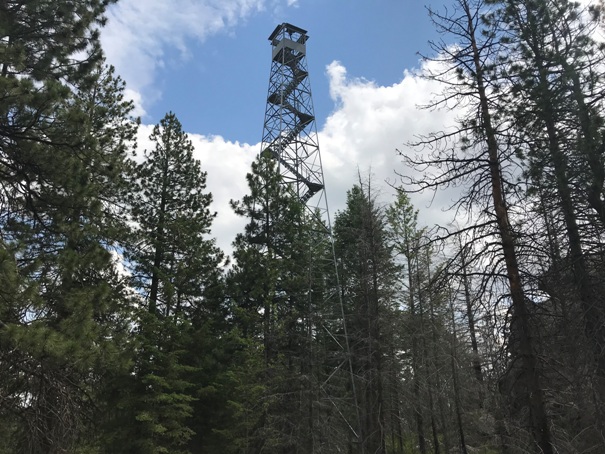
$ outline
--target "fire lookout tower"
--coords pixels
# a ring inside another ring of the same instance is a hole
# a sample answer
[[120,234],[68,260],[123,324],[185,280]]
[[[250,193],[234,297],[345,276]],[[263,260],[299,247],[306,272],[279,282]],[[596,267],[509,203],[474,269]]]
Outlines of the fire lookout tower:
[[[329,247],[317,249],[332,250],[325,258],[333,266],[335,278],[334,289],[325,289],[325,303],[339,301],[343,340],[336,343],[345,350],[342,360],[327,377],[323,377],[318,386],[325,398],[337,409],[337,413],[346,423],[347,430],[351,431],[355,439],[361,440],[361,423],[344,307],[336,263],[336,255],[326,194],[306,59],[307,31],[288,23],[282,23],[276,27],[269,37],[272,48],[272,59],[261,149],[263,154],[268,154],[277,161],[282,184],[307,207],[312,216],[319,218],[324,235],[315,236],[318,242]],[[328,384],[336,376],[348,372],[354,401],[348,404],[356,412],[358,433],[345,418],[339,407],[343,405],[347,398],[332,396]],[[323,314],[313,314],[316,325],[308,333],[325,330],[334,341],[337,337],[321,321]],[[321,431],[327,426],[316,421],[315,426]],[[310,268],[316,263],[309,263]]]
[[[308,38],[307,31],[287,23],[279,24],[269,37],[272,47],[272,61],[262,141],[262,153],[270,153],[278,162],[283,183],[289,186],[302,203],[323,213],[326,208],[323,176],[309,79],[306,60],[306,42]],[[307,203],[316,195],[312,203]]]

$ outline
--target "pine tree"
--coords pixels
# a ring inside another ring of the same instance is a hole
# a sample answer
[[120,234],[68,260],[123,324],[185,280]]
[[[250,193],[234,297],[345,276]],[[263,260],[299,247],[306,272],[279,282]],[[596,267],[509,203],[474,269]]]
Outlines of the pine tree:
[[186,452],[186,443],[194,433],[189,423],[196,397],[196,386],[192,381],[199,371],[197,367],[204,352],[195,353],[198,347],[192,343],[197,328],[201,328],[211,307],[207,307],[207,296],[220,281],[219,266],[223,258],[213,239],[207,238],[215,214],[210,211],[211,193],[205,193],[206,173],[201,171],[200,163],[193,156],[193,146],[174,113],[168,113],[154,129],[150,137],[156,148],[145,152],[145,160],[134,168],[134,190],[129,200],[135,226],[126,256],[132,269],[133,283],[142,304],[134,321],[136,325],[134,341],[137,353],[133,376],[126,378],[126,386],[130,393],[119,404],[122,411],[116,420],[117,425],[125,419],[131,421],[119,429],[111,444],[113,452]]
[[125,301],[119,276],[114,268],[108,247],[118,239],[104,227],[116,220],[105,216],[115,201],[116,182],[120,177],[124,155],[120,140],[128,141],[128,134],[103,123],[104,144],[98,138],[101,132],[98,121],[128,122],[129,105],[121,103],[119,81],[112,91],[103,72],[97,27],[104,23],[103,12],[110,1],[45,2],[24,0],[3,2],[0,6],[0,48],[3,58],[0,69],[0,229],[2,233],[3,277],[12,283],[13,291],[2,301],[1,356],[4,385],[0,417],[12,422],[8,445],[17,452],[64,452],[94,441],[96,428],[93,422],[103,415],[103,398],[96,392],[103,386],[108,370],[124,368],[125,360],[116,347],[121,341],[124,327],[118,315],[122,313]]
[[422,233],[417,226],[418,211],[414,209],[408,196],[403,192],[398,192],[397,199],[386,211],[389,228],[388,235],[389,242],[396,255],[404,261],[403,268],[406,272],[407,282],[403,283],[407,296],[406,305],[408,309],[409,333],[411,340],[409,347],[411,354],[411,369],[413,385],[413,410],[419,449],[422,454],[426,453],[426,440],[421,398],[421,386],[423,379],[421,372],[420,328],[418,306],[418,297],[420,282],[416,279],[414,270],[420,251],[420,241]]
[[167,316],[184,312],[191,314],[197,309],[209,282],[209,276],[213,276],[222,257],[213,240],[207,238],[215,214],[210,211],[212,195],[204,192],[206,185],[206,172],[202,172],[199,161],[193,158],[193,146],[174,113],[168,113],[153,130],[150,139],[155,145],[155,149],[146,152],[144,161],[136,167],[133,197],[131,201],[133,218],[137,225],[134,231],[134,243],[128,256],[131,261],[136,285],[143,290],[149,312]]
[[[498,8],[493,17],[501,21],[507,35],[504,42],[508,52],[504,72],[516,99],[509,98],[502,107],[510,116],[511,124],[515,125],[528,181],[528,196],[534,197],[551,239],[549,243],[538,240],[534,246],[551,264],[537,279],[545,281],[554,305],[565,305],[569,323],[578,318],[582,319],[584,336],[580,336],[578,330],[566,330],[571,343],[587,343],[593,359],[585,361],[594,379],[595,410],[597,414],[605,398],[605,304],[601,276],[605,265],[600,252],[595,251],[602,246],[605,168],[603,130],[604,118],[600,104],[605,88],[602,70],[603,59],[601,46],[592,38],[599,16],[588,14],[575,2],[564,0],[528,0],[520,2],[502,1],[493,2]],[[601,415],[594,430],[601,433],[605,427]],[[558,232],[555,250],[552,233],[553,228]],[[569,358],[575,362],[578,350]],[[522,108],[517,99],[523,99]]]
[[[3,416],[8,413],[17,422],[12,445],[20,452],[72,452],[82,445],[95,444],[100,427],[92,421],[102,420],[105,411],[104,398],[99,392],[104,387],[111,370],[119,371],[127,366],[128,357],[120,350],[126,329],[127,302],[123,281],[114,262],[111,249],[122,239],[123,225],[116,214],[119,189],[122,185],[126,149],[136,126],[128,116],[132,106],[121,99],[123,85],[98,61],[82,79],[74,80],[68,97],[52,99],[53,116],[42,136],[33,137],[36,124],[22,136],[14,137],[3,151],[8,151],[6,164],[15,145],[28,165],[10,164],[10,169],[17,170],[21,179],[18,189],[6,196],[2,222],[3,251],[16,267],[16,273],[7,275],[13,283],[16,292],[5,303],[2,337],[2,361],[9,372],[5,403],[0,410]],[[10,188],[12,183],[9,175],[3,188]],[[21,403],[23,395],[28,395],[26,406]]]
[[[513,209],[517,200],[514,183],[507,176],[514,173],[515,148],[506,146],[509,142],[501,112],[496,107],[503,97],[502,83],[491,70],[502,58],[498,40],[499,23],[485,20],[485,0],[456,0],[454,9],[441,13],[430,9],[431,17],[438,30],[445,35],[457,37],[459,49],[453,53],[443,42],[434,43],[435,57],[446,69],[427,75],[431,79],[446,83],[443,96],[435,101],[434,107],[454,101],[466,106],[470,103],[474,107],[466,111],[470,114],[460,121],[459,130],[453,133],[435,133],[421,143],[437,146],[435,152],[425,157],[407,159],[408,164],[429,167],[435,173],[427,172],[420,178],[409,178],[417,190],[443,188],[464,184],[464,191],[453,205],[468,216],[469,226],[463,230],[473,231],[476,238],[493,238],[485,244],[483,255],[503,265],[501,275],[506,277],[505,284],[513,316],[509,326],[510,334],[507,345],[510,356],[515,359],[515,367],[509,369],[508,380],[504,380],[501,389],[518,398],[510,398],[527,411],[532,442],[536,451],[545,454],[555,452],[541,375],[541,365],[537,353],[531,307],[521,275],[520,251]],[[497,279],[497,273],[493,273],[492,279]],[[450,148],[450,141],[457,145]],[[515,385],[509,388],[507,381]]]
[[386,401],[384,388],[385,374],[385,324],[391,315],[394,287],[394,266],[391,255],[386,243],[385,222],[384,215],[375,205],[369,186],[354,186],[347,194],[347,208],[336,216],[334,227],[336,251],[340,270],[343,298],[346,303],[354,373],[356,377],[361,419],[359,453],[386,452],[385,416],[384,410]]
[[[234,265],[229,280],[235,320],[246,342],[248,354],[248,380],[242,380],[241,392],[248,395],[239,408],[240,422],[238,438],[242,452],[316,452],[321,446],[313,429],[322,430],[315,423],[316,379],[309,355],[313,354],[314,334],[319,330],[313,315],[318,312],[309,280],[312,226],[305,221],[304,207],[282,182],[276,163],[270,155],[260,155],[253,164],[251,173],[247,176],[250,193],[238,202],[232,202],[235,213],[248,219],[244,233],[238,235],[234,243]],[[322,449],[329,449],[329,440]]]
[[0,198],[4,213],[18,212],[20,204],[17,200],[20,196],[34,200],[38,197],[33,182],[37,178],[50,179],[46,172],[46,158],[53,145],[74,144],[60,132],[70,125],[64,123],[68,118],[56,115],[58,108],[73,95],[71,85],[86,91],[85,83],[94,83],[96,70],[102,57],[98,40],[99,28],[105,21],[103,14],[106,7],[114,0],[103,0],[63,2],[32,0],[10,0],[0,3],[0,51],[3,56],[0,71],[0,175],[3,181]]

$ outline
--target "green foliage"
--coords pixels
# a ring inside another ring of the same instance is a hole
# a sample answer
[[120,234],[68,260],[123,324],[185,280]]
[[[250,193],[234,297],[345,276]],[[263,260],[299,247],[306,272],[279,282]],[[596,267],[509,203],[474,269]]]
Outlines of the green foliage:
[[[121,222],[115,214],[127,143],[132,139],[135,127],[128,117],[132,105],[122,100],[123,85],[102,63],[97,29],[108,1],[49,2],[15,1],[0,5],[0,52],[3,56],[0,72],[0,228],[2,235],[0,280],[3,284],[0,326],[0,357],[2,376],[0,420],[11,421],[10,446],[18,452],[76,452],[82,444],[94,443],[97,427],[93,422],[104,418],[100,392],[109,370],[120,371],[128,367],[128,358],[120,346],[125,336],[128,310],[123,280],[117,271],[110,249],[121,237]],[[75,60],[75,52],[86,58]]]
[[418,252],[420,238],[423,233],[422,229],[418,229],[417,223],[418,215],[418,210],[414,208],[408,195],[402,191],[398,191],[396,201],[386,209],[386,215],[388,222],[388,238],[396,254],[403,257],[407,260],[414,260]]
[[114,385],[116,412],[107,427],[113,434],[107,444],[109,452],[158,453],[167,452],[191,452],[190,441],[195,434],[199,443],[203,443],[205,425],[200,422],[202,417],[212,418],[214,410],[206,406],[213,401],[215,387],[220,386],[221,368],[216,369],[216,358],[229,345],[221,346],[217,337],[224,334],[225,312],[222,308],[222,280],[219,266],[223,258],[213,239],[207,239],[214,216],[210,211],[211,194],[205,193],[206,175],[193,155],[193,146],[175,115],[169,112],[155,128],[150,138],[154,143],[154,149],[145,152],[145,161],[133,167],[132,191],[128,197],[135,226],[126,251],[128,263],[133,272],[131,283],[136,290],[137,312],[132,322],[135,327],[130,339],[135,351],[134,368],[128,376],[118,377]]
[[187,379],[196,370],[184,363],[184,357],[189,347],[188,343],[191,326],[185,321],[176,316],[159,317],[146,311],[141,311],[136,321],[139,327],[136,332],[136,362],[133,375],[121,379],[117,406],[118,410],[111,423],[111,435],[106,443],[109,452],[140,453],[187,453],[186,445],[193,432],[185,423],[193,412],[192,404],[195,399],[192,395],[193,384]]
[[[247,176],[250,192],[240,202],[231,202],[235,212],[249,220],[244,233],[238,235],[234,243],[234,265],[228,280],[230,297],[233,302],[234,322],[246,341],[247,363],[251,367],[249,372],[239,369],[234,374],[246,374],[239,380],[238,391],[246,398],[235,406],[238,422],[234,439],[244,452],[277,452],[290,451],[297,445],[302,452],[308,452],[312,443],[311,396],[316,378],[311,366],[311,357],[314,351],[312,333],[319,313],[319,301],[312,297],[309,276],[312,247],[310,223],[315,221],[306,218],[303,205],[282,181],[275,161],[268,155],[262,155],[252,164],[252,172]],[[315,256],[320,263],[323,258]]]
[[253,165],[251,174],[247,176],[251,194],[244,196],[241,202],[231,202],[237,215],[248,217],[249,221],[244,234],[239,234],[234,243],[234,264],[232,278],[238,284],[234,289],[237,293],[238,310],[242,309],[247,312],[242,317],[251,317],[250,322],[241,327],[248,336],[262,334],[267,362],[272,363],[279,348],[290,340],[284,338],[294,333],[285,334],[283,330],[288,323],[296,323],[289,328],[304,329],[294,321],[306,310],[307,283],[305,274],[306,258],[303,211],[303,206],[282,184],[274,161],[268,156],[261,156]]
[[359,408],[356,416],[362,452],[384,452],[386,440],[385,418],[386,398],[385,390],[386,374],[385,359],[392,335],[386,327],[393,314],[395,287],[395,268],[390,249],[386,242],[386,230],[384,214],[376,205],[369,185],[355,185],[347,194],[347,206],[345,210],[337,214],[334,225],[335,245],[346,311],[345,315],[348,330],[356,392],[355,403]]
[[600,8],[583,9],[570,0],[457,0],[445,14],[429,11],[439,30],[462,41],[458,47],[443,47],[437,58],[450,67],[429,76],[448,84],[444,99],[474,106],[456,133],[428,137],[437,174],[424,173],[417,181],[420,188],[469,186],[455,206],[485,223],[475,226],[475,246],[459,244],[445,266],[436,265],[436,251],[426,245],[428,231],[418,227],[418,212],[402,189],[393,205],[381,210],[368,185],[356,185],[348,192],[346,209],[337,214],[334,227],[338,272],[332,267],[332,244],[325,225],[312,215],[283,181],[277,160],[265,153],[257,158],[247,179],[250,192],[231,207],[248,223],[234,241],[234,263],[225,277],[221,268],[224,257],[209,234],[214,217],[205,174],[176,115],[168,113],[154,129],[141,163],[127,158],[135,142],[137,120],[130,117],[134,106],[124,98],[124,82],[104,62],[98,38],[105,8],[115,0],[7,0],[0,3],[0,453],[247,453],[434,452],[504,452],[585,452],[603,447],[605,379],[605,325],[602,242],[605,223],[605,139],[603,46],[593,39]]
[[215,215],[208,210],[212,199],[211,193],[205,193],[206,183],[206,173],[201,171],[200,163],[193,156],[193,146],[175,115],[169,112],[156,127],[150,137],[155,146],[153,150],[145,152],[145,160],[135,167],[134,191],[130,200],[133,218],[137,225],[133,233],[133,241],[127,258],[132,261],[135,285],[148,294],[149,311],[153,312],[157,310],[166,315],[183,311],[193,312],[197,310],[205,290],[211,284],[210,279],[215,274],[222,257],[213,240],[206,238]]

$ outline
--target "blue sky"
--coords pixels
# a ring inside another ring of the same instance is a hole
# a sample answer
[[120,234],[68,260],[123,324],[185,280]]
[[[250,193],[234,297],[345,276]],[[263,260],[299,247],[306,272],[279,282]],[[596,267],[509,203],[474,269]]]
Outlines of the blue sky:
[[[260,139],[270,64],[270,45],[267,38],[278,23],[289,22],[307,30],[311,38],[308,43],[308,63],[312,85],[315,108],[319,129],[334,107],[329,91],[326,67],[334,60],[341,62],[352,76],[371,80],[381,85],[390,85],[401,80],[404,70],[419,67],[417,51],[428,52],[427,41],[435,37],[424,5],[441,8],[445,0],[357,0],[237,1],[211,1],[147,0],[132,8],[133,0],[121,0],[110,12],[110,30],[118,32],[118,46],[122,47],[119,20],[126,20],[131,33],[150,34],[149,39],[135,40],[133,50],[149,55],[155,62],[154,66],[140,65],[124,47],[119,55],[112,49],[106,50],[131,88],[140,92],[144,121],[155,123],[169,110],[175,111],[187,129],[202,134],[217,134],[248,143]],[[201,19],[222,21],[225,25],[214,26],[214,30],[193,14],[194,20],[199,20],[199,28],[179,16],[179,7],[196,5],[244,4],[257,5],[239,16],[228,20],[229,9],[214,6],[206,12],[201,8],[192,8]],[[156,17],[150,22],[144,11],[153,16],[155,9],[149,6],[156,2],[171,5],[167,11],[174,19]],[[124,11],[130,12],[126,17],[121,16]]]
[[189,130],[204,134],[219,134],[232,139],[250,143],[260,139],[266,98],[271,56],[270,42],[266,39],[278,23],[288,22],[306,29],[310,36],[307,46],[309,67],[316,115],[319,129],[335,106],[329,95],[328,79],[325,74],[326,66],[335,60],[340,61],[351,75],[372,80],[381,85],[390,85],[401,80],[404,68],[418,67],[417,50],[426,49],[426,40],[433,34],[421,0],[384,0],[380,2],[365,0],[300,0],[297,7],[285,7],[279,16],[268,11],[257,13],[233,28],[221,32],[202,43],[190,43],[191,56],[185,61],[175,61],[157,73],[157,86],[162,90],[162,99],[147,108],[153,122],[162,117],[166,109],[174,109]]
[[[447,0],[121,0],[108,11],[109,23],[102,33],[102,41],[108,60],[126,81],[129,95],[135,102],[143,124],[140,131],[141,149],[150,146],[147,140],[153,126],[170,110],[176,113],[196,147],[196,155],[208,173],[208,185],[215,198],[214,208],[219,214],[213,230],[225,250],[243,225],[228,209],[228,199],[239,199],[246,191],[245,174],[260,147],[271,59],[271,47],[267,38],[278,23],[289,22],[308,31],[307,58],[329,202],[332,212],[343,208],[346,192],[356,181],[359,173],[372,176],[375,187],[381,188],[383,203],[390,203],[393,191],[385,181],[396,183],[395,170],[405,173],[396,149],[405,150],[404,144],[416,136],[442,127],[453,121],[453,113],[420,111],[416,105],[427,103],[440,88],[437,84],[422,79],[418,74],[423,71],[417,52],[429,53],[428,40],[437,38],[426,12],[425,5],[441,9]],[[415,199],[416,206],[425,212],[426,223],[443,222],[440,205],[434,203],[429,209],[430,195]]]

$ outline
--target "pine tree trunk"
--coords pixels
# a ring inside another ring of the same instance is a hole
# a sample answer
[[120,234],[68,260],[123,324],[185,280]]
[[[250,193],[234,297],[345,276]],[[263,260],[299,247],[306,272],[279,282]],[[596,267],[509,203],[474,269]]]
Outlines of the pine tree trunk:
[[431,263],[430,248],[426,247],[427,282],[428,290],[429,312],[431,327],[431,333],[432,347],[431,351],[432,359],[431,363],[433,370],[435,373],[435,381],[434,388],[437,392],[437,404],[439,412],[439,417],[442,430],[443,443],[446,454],[450,452],[450,443],[447,424],[447,419],[445,415],[443,393],[438,391],[441,387],[440,375],[437,368],[438,360],[438,354],[437,350],[438,340],[438,335],[436,327],[436,321],[434,302],[432,288],[434,284],[432,280],[430,267]]
[[[159,290],[160,270],[163,263],[164,255],[164,226],[167,201],[168,173],[169,172],[167,158],[162,164],[162,187],[158,221],[156,229],[154,258],[152,272],[150,289],[149,304],[148,311],[153,314],[157,314],[157,307]],[[168,315],[169,308],[167,306],[166,311],[166,315]]]
[[593,125],[582,89],[578,73],[575,68],[571,67],[563,58],[563,66],[572,79],[573,94],[578,106],[578,114],[581,132],[583,137],[579,144],[581,152],[586,159],[590,172],[590,176],[588,183],[587,200],[590,206],[596,211],[601,223],[601,233],[605,225],[605,203],[602,198],[603,194],[603,187],[605,179],[605,171],[603,167],[601,152],[600,148],[603,146],[599,137],[597,126]]
[[462,269],[462,275],[467,318],[473,354],[472,364],[476,379],[479,383],[480,407],[483,407],[483,375],[478,348],[473,307],[470,292],[470,286],[467,271],[466,254],[466,250],[461,251]]
[[554,454],[547,414],[545,408],[543,392],[541,388],[537,359],[534,350],[531,333],[530,316],[521,281],[517,259],[514,237],[508,217],[508,210],[502,190],[502,175],[500,165],[497,139],[492,124],[488,98],[484,83],[484,69],[479,49],[477,44],[473,27],[473,17],[468,2],[464,0],[464,7],[467,17],[475,71],[483,131],[485,135],[488,154],[492,196],[510,289],[512,304],[519,326],[519,356],[523,368],[528,376],[528,403],[530,418],[530,426],[538,454]]
[[[440,445],[436,423],[434,400],[433,391],[435,389],[432,378],[432,373],[430,369],[430,363],[431,363],[427,346],[426,333],[423,331],[426,324],[424,318],[424,297],[422,289],[419,283],[418,287],[418,307],[420,318],[420,323],[423,360],[427,383],[427,391],[429,399],[429,404],[431,428],[432,433],[434,454],[440,454]],[[421,280],[419,260],[417,260],[416,267],[417,283]]]
[[420,373],[419,360],[418,339],[416,323],[416,304],[415,300],[416,296],[416,286],[413,275],[412,270],[411,248],[409,245],[410,238],[406,236],[404,239],[407,249],[408,281],[410,312],[410,316],[412,323],[412,365],[413,383],[414,405],[414,413],[416,424],[419,450],[421,454],[426,454],[426,441],[424,431],[424,424],[420,400]]
[[389,373],[391,384],[391,407],[390,411],[391,429],[391,444],[395,453],[403,453],[403,443],[404,445],[401,421],[401,414],[399,388],[400,378],[398,375],[396,366],[398,363],[394,346],[394,342],[391,342],[390,349],[391,365]]
[[[593,348],[597,371],[597,393],[602,403],[605,399],[605,323],[603,311],[604,302],[602,297],[594,291],[582,247],[582,242],[568,174],[569,174],[567,158],[561,149],[556,122],[554,117],[555,107],[552,103],[548,78],[549,76],[541,50],[537,45],[531,45],[539,78],[538,83],[541,107],[539,111],[547,132],[548,147],[555,174],[555,181],[569,243],[574,283],[582,306],[584,323],[586,335]],[[568,72],[572,74],[573,94],[578,104],[578,114],[582,131],[586,142],[583,150],[592,173],[591,183],[589,183],[588,200],[600,216],[605,216],[605,207],[601,199],[603,168],[593,149],[593,144],[590,139],[593,135],[588,114],[581,91],[577,74],[573,69],[567,67]],[[528,24],[531,29],[535,28],[537,19],[528,8]]]
[[454,401],[457,427],[458,431],[460,447],[460,454],[468,454],[466,446],[464,427],[462,419],[462,408],[460,396],[459,382],[457,366],[457,351],[456,347],[457,343],[457,333],[453,302],[450,294],[449,299],[452,327],[453,342],[452,342],[450,358],[451,358],[451,368],[453,381],[454,395]]

